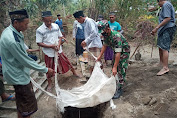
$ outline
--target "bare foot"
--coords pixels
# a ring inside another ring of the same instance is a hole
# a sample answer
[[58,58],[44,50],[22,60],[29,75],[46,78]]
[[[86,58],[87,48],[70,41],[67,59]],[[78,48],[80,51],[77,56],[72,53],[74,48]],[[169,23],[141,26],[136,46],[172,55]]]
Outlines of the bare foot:
[[162,68],[157,74],[157,76],[160,76],[169,72],[169,69],[167,68]]
[[47,90],[48,92],[52,92],[52,85],[48,85]]

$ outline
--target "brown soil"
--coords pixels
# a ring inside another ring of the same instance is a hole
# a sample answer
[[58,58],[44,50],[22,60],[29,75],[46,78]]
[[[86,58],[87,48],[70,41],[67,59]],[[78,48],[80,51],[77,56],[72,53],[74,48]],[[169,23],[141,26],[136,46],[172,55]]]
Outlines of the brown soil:
[[[102,118],[168,118],[177,118],[177,89],[176,85],[177,81],[177,70],[176,66],[177,58],[177,54],[173,49],[170,53],[169,65],[170,71],[169,73],[162,76],[156,76],[156,73],[162,68],[157,65],[159,61],[158,56],[158,50],[155,46],[151,58],[151,46],[147,45],[146,46],[140,47],[141,59],[140,61],[135,61],[133,56],[127,74],[127,81],[124,87],[124,91],[122,96],[118,99],[114,100],[114,102],[117,107],[113,111],[109,106],[108,102],[103,114]],[[56,109],[55,99],[50,97],[45,94],[43,94],[38,102],[39,110],[31,118],[61,118],[61,116]],[[74,87],[82,85],[81,81],[85,81],[84,77],[79,78],[73,77],[71,71],[63,75],[59,75],[59,84],[61,88],[66,89],[70,89]],[[67,44],[64,44],[63,49],[65,53],[69,58],[72,63],[76,62],[74,55],[75,50],[73,45],[71,43]],[[104,72],[109,76],[111,71],[111,66],[107,66],[109,67],[104,68]],[[131,54],[132,54],[136,46],[134,43],[130,43],[131,47]],[[81,76],[81,70],[79,66],[73,66],[78,69],[76,70]],[[52,91],[55,93],[55,90]]]

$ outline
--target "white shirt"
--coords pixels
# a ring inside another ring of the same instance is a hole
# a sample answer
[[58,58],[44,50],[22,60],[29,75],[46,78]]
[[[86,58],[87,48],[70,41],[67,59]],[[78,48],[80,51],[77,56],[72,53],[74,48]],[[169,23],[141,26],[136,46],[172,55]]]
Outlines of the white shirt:
[[88,48],[97,47],[98,48],[102,48],[102,43],[100,37],[98,33],[98,28],[96,23],[93,19],[86,17],[85,22],[84,20],[85,25],[84,30],[85,38],[84,42],[85,41],[88,47]]
[[73,38],[77,37],[76,36],[77,30],[77,24],[79,23],[76,19],[73,24]]
[[[43,43],[49,45],[55,44],[58,43],[59,39],[59,37],[62,37],[62,34],[58,25],[54,23],[51,24],[52,28],[51,27],[51,31],[45,24],[44,22],[36,31],[36,43]],[[51,48],[47,48],[43,47],[42,49],[44,53],[45,54],[49,57],[54,57],[55,53],[55,50]],[[60,46],[59,54],[60,53],[62,53],[62,46]]]

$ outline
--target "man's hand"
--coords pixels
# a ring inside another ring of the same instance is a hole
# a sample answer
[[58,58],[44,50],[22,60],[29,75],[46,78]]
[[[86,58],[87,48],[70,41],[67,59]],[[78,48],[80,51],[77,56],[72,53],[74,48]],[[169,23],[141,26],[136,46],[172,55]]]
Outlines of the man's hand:
[[155,28],[151,31],[152,36],[153,35],[155,35],[156,31],[157,33],[158,27],[157,27]]
[[115,76],[117,73],[117,67],[113,67],[112,70],[112,74]]
[[48,72],[47,73],[49,76],[50,77],[54,76],[55,72],[53,69],[49,68],[48,67]]
[[59,50],[57,49],[59,49],[57,45],[54,44],[50,46],[51,48],[57,51]]
[[97,61],[101,62],[101,58],[102,57],[98,56],[96,62],[99,62]]
[[82,41],[81,45],[82,47],[86,47],[87,45],[85,41]]
[[72,39],[75,40],[75,38]]

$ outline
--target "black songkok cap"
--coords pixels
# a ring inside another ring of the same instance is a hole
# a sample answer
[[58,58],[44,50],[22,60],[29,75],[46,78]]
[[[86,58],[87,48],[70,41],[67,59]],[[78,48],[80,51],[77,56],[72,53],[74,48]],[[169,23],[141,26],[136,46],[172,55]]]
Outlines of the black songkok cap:
[[22,10],[18,10],[10,12],[9,13],[11,20],[22,20],[26,18],[30,18],[29,17],[26,10],[24,9],[20,9]]
[[79,18],[80,16],[84,17],[83,11],[78,11],[73,14],[73,15],[75,18]]
[[45,17],[52,16],[52,15],[51,11],[45,11],[43,12],[42,13],[42,17]]

